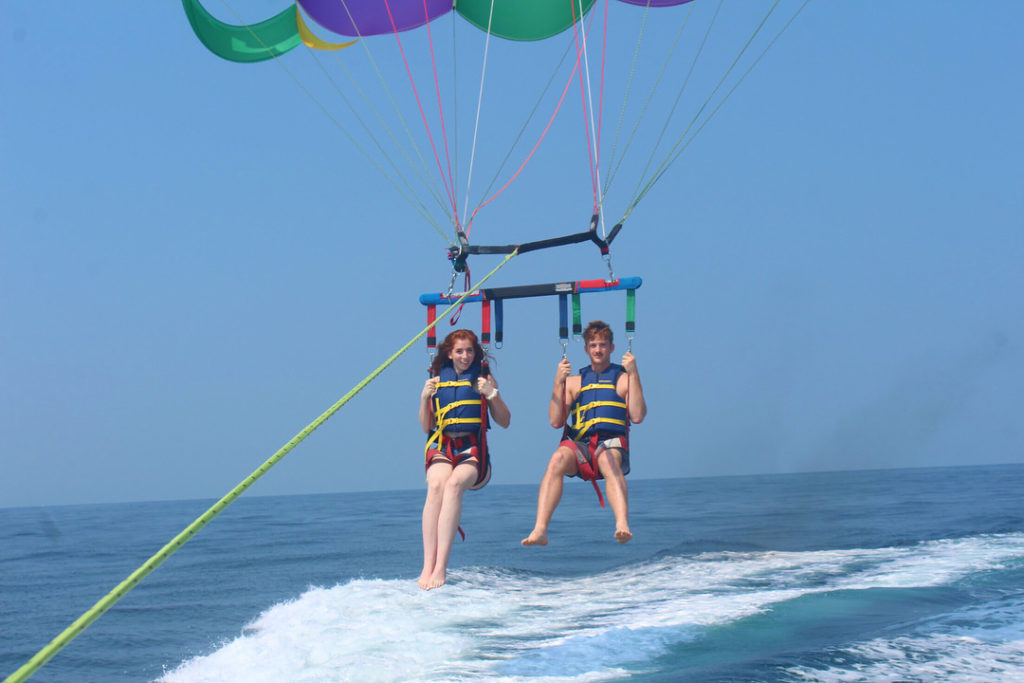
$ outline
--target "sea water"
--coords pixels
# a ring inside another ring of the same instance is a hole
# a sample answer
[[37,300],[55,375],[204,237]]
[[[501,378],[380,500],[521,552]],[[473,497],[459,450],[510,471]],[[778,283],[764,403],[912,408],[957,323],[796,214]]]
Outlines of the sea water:
[[[422,561],[419,517],[424,491],[241,498],[43,667],[33,681],[116,681],[584,681],[1024,681],[1024,465],[630,481],[632,542],[623,546],[612,540],[613,520],[586,483],[568,482],[545,548],[522,548],[518,542],[532,528],[536,487],[492,485],[467,495],[463,518],[466,542],[455,541],[447,586],[426,593],[415,585]],[[0,509],[0,675],[10,674],[209,506],[212,500],[105,505]]]

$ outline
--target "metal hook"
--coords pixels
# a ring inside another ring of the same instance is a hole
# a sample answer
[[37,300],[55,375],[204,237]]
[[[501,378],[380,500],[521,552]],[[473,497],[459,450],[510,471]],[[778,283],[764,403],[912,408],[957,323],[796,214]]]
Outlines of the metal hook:
[[616,278],[614,274],[611,262],[610,255],[606,254],[602,256],[606,263],[608,270],[609,276],[607,282],[614,282]]

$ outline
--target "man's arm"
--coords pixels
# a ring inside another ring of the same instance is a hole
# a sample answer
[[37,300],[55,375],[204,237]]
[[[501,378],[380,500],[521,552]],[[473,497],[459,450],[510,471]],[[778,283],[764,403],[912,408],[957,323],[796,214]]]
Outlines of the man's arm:
[[560,428],[564,426],[566,418],[566,410],[573,400],[569,390],[573,378],[569,376],[572,372],[571,363],[563,357],[556,370],[556,374],[549,404],[549,420],[552,428]]
[[632,353],[628,351],[623,355],[622,364],[625,371],[619,376],[616,389],[620,396],[626,399],[629,418],[632,423],[641,423],[646,416],[647,410],[642,385],[636,365],[636,360]]

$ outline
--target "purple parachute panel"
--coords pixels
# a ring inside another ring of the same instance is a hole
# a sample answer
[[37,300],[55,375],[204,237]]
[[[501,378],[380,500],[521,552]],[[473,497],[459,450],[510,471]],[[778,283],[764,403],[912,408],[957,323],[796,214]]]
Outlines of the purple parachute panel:
[[452,0],[297,0],[299,4],[306,13],[320,25],[337,34],[349,36],[363,36],[384,34],[416,28],[452,10]]
[[619,0],[625,3],[644,7],[648,6],[653,7],[664,7],[684,4],[692,0]]

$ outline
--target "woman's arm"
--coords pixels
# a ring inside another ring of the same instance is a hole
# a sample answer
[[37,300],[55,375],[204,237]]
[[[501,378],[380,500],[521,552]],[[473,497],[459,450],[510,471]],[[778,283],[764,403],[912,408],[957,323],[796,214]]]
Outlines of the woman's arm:
[[478,377],[476,389],[479,394],[487,399],[490,414],[496,424],[504,428],[508,427],[510,423],[510,411],[498,390],[497,382],[492,374],[487,377]]
[[421,394],[419,409],[419,419],[421,427],[426,434],[431,434],[435,426],[433,410],[431,404],[431,400],[437,388],[439,377],[432,377],[426,381]]

